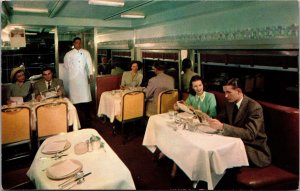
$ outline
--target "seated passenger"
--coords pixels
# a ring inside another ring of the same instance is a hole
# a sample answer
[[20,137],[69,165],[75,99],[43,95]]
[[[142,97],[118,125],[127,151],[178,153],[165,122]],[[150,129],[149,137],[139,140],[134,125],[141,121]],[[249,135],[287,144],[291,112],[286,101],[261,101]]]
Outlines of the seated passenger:
[[[205,113],[209,116],[211,117],[215,117],[217,116],[216,105],[216,99],[214,95],[214,94],[204,91],[204,87],[202,78],[200,76],[196,75],[191,78],[189,87],[189,95],[186,101],[184,102],[193,110],[199,110]],[[176,103],[174,107],[177,111],[178,109],[177,105]]]
[[226,101],[224,109],[218,117],[218,119],[209,119],[208,121],[211,127],[217,129],[221,131],[223,135],[228,136],[241,138],[244,143],[246,151],[250,166],[263,167],[268,166],[271,162],[271,155],[270,150],[267,144],[267,136],[265,132],[263,110],[259,103],[243,94],[241,83],[238,78],[233,78],[228,81],[223,87],[225,94]]
[[197,75],[198,74],[193,71],[191,61],[187,58],[185,58],[182,62],[182,69],[184,73],[182,76],[182,84],[183,90],[184,92],[188,92],[190,90],[189,87],[190,81],[193,76]]
[[11,75],[10,77],[12,81],[12,83],[9,87],[7,93],[8,103],[9,105],[12,101],[11,102],[10,97],[23,97],[23,101],[25,102],[30,101],[32,97],[31,98],[32,89],[31,82],[26,80],[25,77],[25,68],[22,66],[15,68],[11,71]]
[[136,60],[132,61],[131,62],[131,71],[128,71],[124,72],[122,77],[121,84],[121,89],[123,89],[127,87],[136,87],[141,85],[143,77],[143,74],[142,74],[138,71],[141,63],[140,61],[134,61]]
[[57,96],[64,96],[64,88],[63,81],[59,79],[55,78],[53,78],[53,73],[52,68],[48,67],[46,67],[42,69],[42,73],[43,79],[42,79],[38,81],[34,84],[34,91],[36,99],[39,101],[42,99],[41,92],[45,92],[50,90],[54,90],[57,91]]
[[98,74],[102,75],[106,74],[110,74],[111,72],[111,63],[108,62],[110,61],[108,61],[106,56],[102,56],[101,61],[101,62],[98,67]]
[[123,74],[124,70],[120,67],[121,64],[119,60],[116,61],[112,63],[111,75],[119,75]]
[[148,83],[147,87],[144,90],[147,102],[146,103],[146,112],[147,116],[157,114],[157,98],[160,92],[167,90],[175,89],[174,88],[175,86],[173,77],[170,76],[164,73],[165,68],[165,64],[163,62],[157,61],[159,62],[154,63],[154,69],[156,76],[151,78]]

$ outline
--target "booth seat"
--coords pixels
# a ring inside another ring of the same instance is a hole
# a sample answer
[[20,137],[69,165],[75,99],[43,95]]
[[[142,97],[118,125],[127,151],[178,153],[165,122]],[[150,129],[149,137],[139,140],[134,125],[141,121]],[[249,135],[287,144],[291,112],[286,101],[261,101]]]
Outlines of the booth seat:
[[[260,168],[242,167],[237,175],[236,181],[237,185],[240,189],[298,189],[299,183],[299,109],[279,105],[267,102],[256,100],[261,104],[264,113],[265,127],[266,133],[268,137],[268,144],[270,148],[272,156],[272,164],[264,168]],[[220,112],[224,107],[225,96],[223,92],[209,91],[215,95],[217,103],[217,111]],[[182,93],[182,99],[186,99],[188,95],[187,93]]]
[[122,75],[100,75],[96,76],[96,103],[98,107],[100,99],[102,93],[106,91],[112,91],[110,90],[120,89],[121,79],[122,79]]

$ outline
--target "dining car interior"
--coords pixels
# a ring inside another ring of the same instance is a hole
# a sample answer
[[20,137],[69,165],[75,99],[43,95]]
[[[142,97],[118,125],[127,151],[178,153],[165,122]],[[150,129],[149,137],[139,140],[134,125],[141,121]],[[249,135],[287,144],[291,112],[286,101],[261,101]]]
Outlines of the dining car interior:
[[45,189],[58,190],[62,189],[85,190],[159,190],[182,189],[223,190],[299,190],[299,1],[269,1],[161,0],[3,0],[1,4],[1,103],[2,107],[1,124],[1,185],[4,190]]

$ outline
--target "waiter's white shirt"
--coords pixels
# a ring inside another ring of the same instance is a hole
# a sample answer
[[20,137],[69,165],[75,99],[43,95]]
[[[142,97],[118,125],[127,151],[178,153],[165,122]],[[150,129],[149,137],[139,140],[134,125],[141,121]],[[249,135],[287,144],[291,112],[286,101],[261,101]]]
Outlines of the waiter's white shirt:
[[74,49],[68,52],[67,52],[64,58],[65,76],[66,74],[65,79],[69,80],[68,81],[69,98],[73,104],[89,102],[92,101],[90,88],[90,84],[88,82],[89,75],[93,74],[92,64],[92,60],[90,54],[87,50],[82,49],[78,50]]

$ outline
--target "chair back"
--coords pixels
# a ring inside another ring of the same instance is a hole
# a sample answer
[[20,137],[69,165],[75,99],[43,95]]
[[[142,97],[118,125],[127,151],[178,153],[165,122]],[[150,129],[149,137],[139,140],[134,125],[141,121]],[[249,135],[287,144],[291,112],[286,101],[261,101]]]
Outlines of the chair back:
[[31,113],[29,108],[25,107],[19,107],[15,108],[12,108],[2,109],[2,145],[23,142],[30,142],[31,138],[30,119],[30,117]]
[[67,103],[61,102],[56,102],[54,103],[49,103],[42,105],[41,105],[36,108],[37,128],[37,133],[38,139],[44,138],[48,136],[57,134],[68,131],[68,116]]
[[130,120],[140,118],[144,116],[145,101],[144,100],[145,96],[144,92],[140,91],[133,91],[135,92],[130,92],[123,95],[122,99],[122,103],[121,110],[122,108],[121,115],[119,116],[117,116],[117,120],[122,121]]
[[178,90],[176,89],[172,89],[174,90],[167,90],[160,93],[158,97],[157,104],[157,112],[158,114],[162,113],[166,113],[169,110],[174,108],[174,104],[178,101]]

